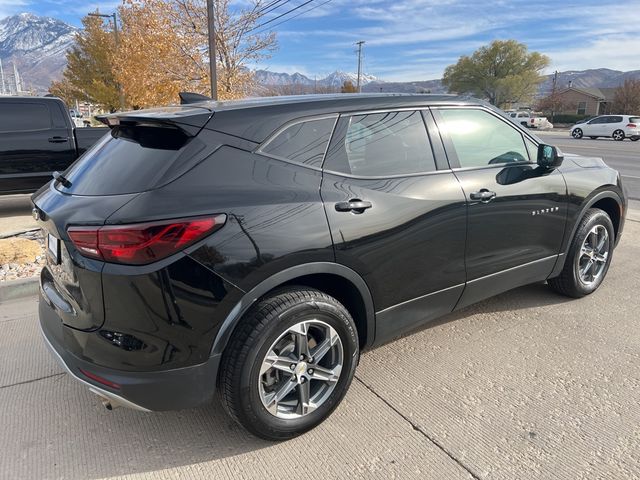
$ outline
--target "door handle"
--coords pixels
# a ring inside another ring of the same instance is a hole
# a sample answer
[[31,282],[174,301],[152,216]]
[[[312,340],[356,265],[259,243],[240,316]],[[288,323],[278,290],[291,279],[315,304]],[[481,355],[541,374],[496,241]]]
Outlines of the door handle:
[[67,137],[54,136],[54,137],[47,138],[50,143],[63,143],[68,142],[69,138]]
[[483,203],[487,203],[497,196],[497,194],[496,193],[485,188],[484,188],[476,192],[472,192],[469,197],[473,200],[479,200]]
[[351,212],[359,214],[364,212],[367,209],[372,207],[371,203],[367,201],[363,201],[359,199],[353,199],[343,202],[339,202],[335,204],[336,211],[341,212]]

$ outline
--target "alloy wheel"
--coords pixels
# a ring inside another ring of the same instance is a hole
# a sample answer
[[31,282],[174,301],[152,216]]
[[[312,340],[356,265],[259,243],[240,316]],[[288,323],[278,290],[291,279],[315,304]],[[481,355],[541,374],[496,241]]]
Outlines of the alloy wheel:
[[578,139],[582,138],[583,134],[582,130],[578,128],[578,129],[573,130],[571,134],[574,137],[572,138]]
[[266,410],[276,417],[286,419],[294,419],[302,417],[317,409],[328,399],[338,383],[344,362],[344,351],[340,337],[334,328],[319,319],[310,319],[298,323],[290,327],[272,344],[262,362],[258,382],[258,389],[261,401]]
[[614,131],[612,136],[614,140],[619,141],[620,141],[624,140],[625,136],[624,132],[621,130],[618,130]]
[[610,248],[609,234],[606,228],[602,225],[595,225],[589,232],[584,240],[576,262],[576,266],[579,278],[582,283],[586,285],[590,285],[599,280],[604,271],[606,266]]

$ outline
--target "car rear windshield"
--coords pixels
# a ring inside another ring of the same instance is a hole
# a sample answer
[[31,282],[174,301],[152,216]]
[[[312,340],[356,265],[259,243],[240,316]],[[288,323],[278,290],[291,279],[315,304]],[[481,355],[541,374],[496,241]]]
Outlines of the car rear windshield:
[[113,129],[93,146],[65,173],[65,177],[72,185],[65,187],[60,183],[55,187],[66,193],[81,195],[111,195],[135,193],[152,189],[170,181],[176,166],[192,160],[203,147],[201,143],[187,137],[185,133],[176,128],[163,128],[155,126],[125,126],[121,125]]
[[630,123],[640,123],[640,117],[630,117],[629,120]]

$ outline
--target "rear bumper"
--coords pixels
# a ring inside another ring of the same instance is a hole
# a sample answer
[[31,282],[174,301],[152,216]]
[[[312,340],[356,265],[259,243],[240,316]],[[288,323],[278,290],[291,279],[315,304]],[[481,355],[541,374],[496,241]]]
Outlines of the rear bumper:
[[[70,327],[64,326],[54,310],[41,298],[39,306],[40,325],[45,342],[54,356],[70,375],[85,385],[93,392],[107,399],[114,404],[145,411],[175,410],[195,407],[210,402],[214,395],[220,355],[212,356],[204,363],[198,365],[170,370],[150,372],[136,372],[116,370],[103,367],[77,357],[64,348],[64,339]],[[83,370],[117,385],[117,389],[102,384],[86,376]]]

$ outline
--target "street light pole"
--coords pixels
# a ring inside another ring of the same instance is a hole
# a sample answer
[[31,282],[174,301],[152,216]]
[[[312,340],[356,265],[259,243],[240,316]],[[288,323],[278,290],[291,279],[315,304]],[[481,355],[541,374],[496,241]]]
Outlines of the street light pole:
[[211,97],[213,100],[217,100],[217,91],[216,46],[215,17],[214,0],[207,0],[207,14],[208,34],[209,48],[210,70]]
[[[112,19],[113,23],[113,28],[115,44],[116,52],[118,51],[119,43],[119,36],[117,18],[117,11],[109,15],[97,13],[88,13],[88,16],[106,18]],[[123,94],[122,86],[118,83],[117,85],[119,97],[120,109],[124,110],[125,106],[124,93]]]

